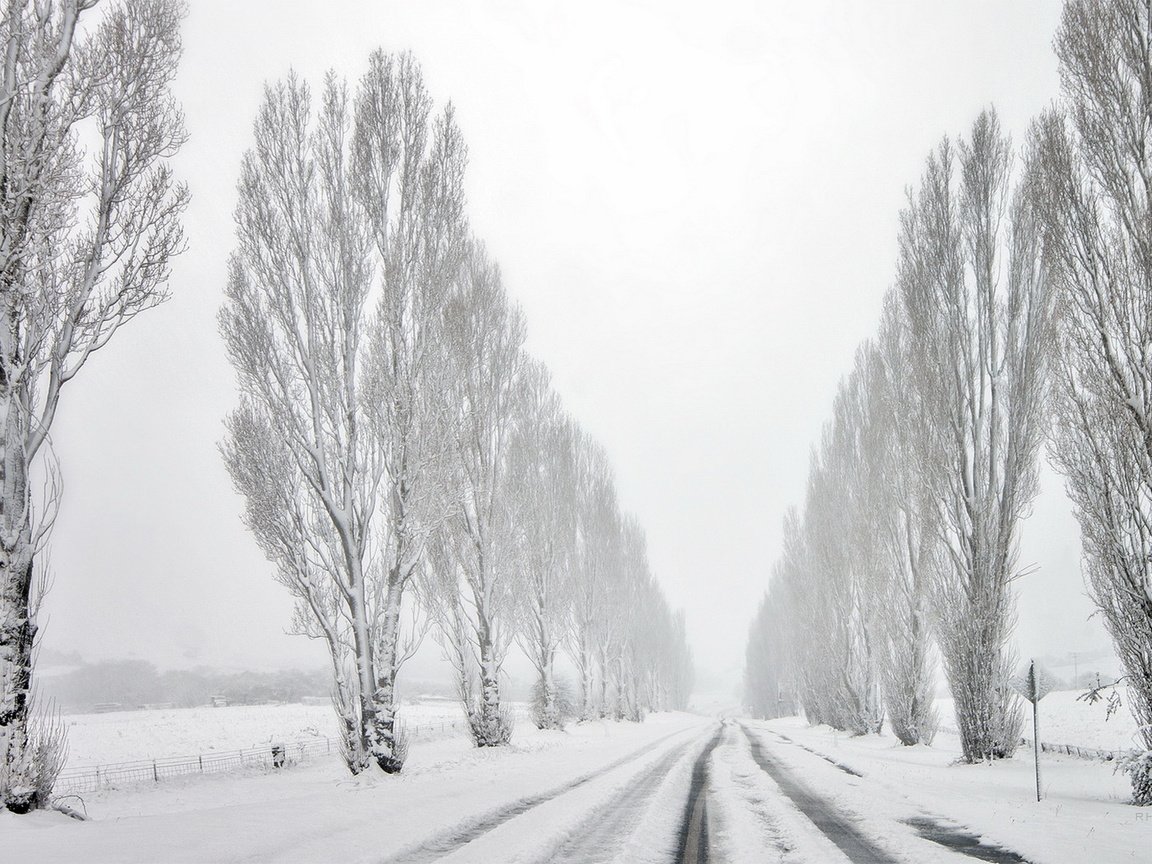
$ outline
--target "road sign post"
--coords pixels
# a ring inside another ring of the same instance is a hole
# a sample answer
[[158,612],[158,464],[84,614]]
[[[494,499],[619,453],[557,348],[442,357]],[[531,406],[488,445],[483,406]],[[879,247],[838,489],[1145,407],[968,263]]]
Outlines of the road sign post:
[[1041,783],[1040,756],[1041,746],[1039,733],[1038,712],[1038,703],[1051,689],[1051,677],[1032,660],[1029,665],[1027,671],[1013,679],[1012,684],[1015,689],[1031,703],[1033,710],[1033,742],[1036,784],[1036,799],[1038,803],[1042,798]]

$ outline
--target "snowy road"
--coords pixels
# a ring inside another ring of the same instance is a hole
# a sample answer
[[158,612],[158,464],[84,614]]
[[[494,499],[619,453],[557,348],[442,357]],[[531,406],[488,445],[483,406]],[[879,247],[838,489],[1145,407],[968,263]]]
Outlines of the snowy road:
[[[847,818],[825,799],[816,794],[792,772],[785,768],[769,754],[768,749],[758,737],[751,736],[745,726],[741,725],[741,732],[748,739],[754,760],[772,779],[780,789],[813,824],[823,834],[836,845],[852,864],[897,864],[896,859],[878,848],[874,843],[864,836],[849,822]],[[842,766],[838,766],[847,773],[855,773]]]
[[542,793],[513,802],[404,849],[385,860],[384,864],[414,864],[507,861],[578,864],[617,861],[688,861],[698,864],[708,861],[705,810],[708,757],[722,737],[717,724],[705,724],[664,736],[600,769]]
[[44,862],[125,862],[310,864],[338,859],[348,864],[607,864],[742,864],[747,861],[792,864],[1069,864],[1141,861],[1148,829],[1132,808],[1120,807],[1107,790],[1121,786],[1109,768],[1075,760],[1051,765],[1052,796],[1039,804],[1030,796],[1028,760],[990,766],[954,767],[950,741],[938,748],[903,748],[886,738],[852,739],[798,722],[718,721],[686,714],[663,714],[639,724],[594,721],[554,733],[525,729],[517,744],[507,749],[475,750],[465,738],[417,743],[403,776],[349,778],[336,757],[280,770],[186,778],[106,790],[86,797],[91,821],[81,823],[47,812],[26,819],[0,813],[0,835],[16,860]]
[[697,750],[702,736],[687,737],[679,730],[650,743],[602,768],[542,793],[521,799],[482,815],[403,850],[385,860],[384,864],[428,864],[441,861],[491,860],[488,850],[500,849],[507,856],[526,838],[539,838],[537,827],[542,811],[563,811],[567,814],[582,813],[590,796],[600,803],[576,825],[569,827],[543,860],[585,862],[612,860],[621,845],[637,827],[660,787],[660,781]]

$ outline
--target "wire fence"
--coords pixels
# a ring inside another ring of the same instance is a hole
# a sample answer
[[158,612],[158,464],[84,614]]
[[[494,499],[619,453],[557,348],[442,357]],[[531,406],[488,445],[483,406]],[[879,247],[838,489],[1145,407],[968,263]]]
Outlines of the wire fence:
[[[320,736],[303,740],[270,744],[230,751],[217,751],[186,756],[170,757],[66,768],[58,776],[54,789],[56,795],[96,791],[145,782],[158,783],[162,780],[185,776],[255,769],[273,770],[321,756],[341,752],[339,739]],[[463,733],[463,721],[443,720],[404,725],[409,738],[429,739]]]
[[[1077,745],[1045,742],[1041,741],[1040,746],[1041,752],[1045,752],[1072,756],[1078,758],[1097,761],[1119,761],[1127,758],[1137,751],[1130,749],[1123,749],[1113,750],[1085,747]],[[943,732],[956,735],[960,734],[956,728],[945,724],[939,724],[938,729]],[[1018,743],[1022,746],[1033,749],[1033,740],[1027,737],[1022,737]]]
[[[1046,752],[1063,754],[1083,759],[1106,761],[1119,761],[1127,758],[1135,753],[1135,749],[1107,750],[1076,745],[1052,743],[1041,741],[1040,746],[1041,752]],[[1031,739],[1025,737],[1021,739],[1021,745],[1030,748],[1034,747]]]

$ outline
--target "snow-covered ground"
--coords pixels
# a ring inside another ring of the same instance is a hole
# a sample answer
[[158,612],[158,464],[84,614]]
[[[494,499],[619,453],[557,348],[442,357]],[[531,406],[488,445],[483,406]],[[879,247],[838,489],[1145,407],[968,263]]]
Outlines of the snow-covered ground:
[[[666,858],[669,836],[679,824],[679,808],[664,800],[657,763],[682,773],[702,730],[716,726],[711,720],[689,714],[656,714],[641,724],[604,722],[575,725],[563,732],[541,732],[522,723],[510,748],[475,750],[463,736],[415,742],[402,776],[351,779],[337,757],[323,758],[281,771],[253,770],[236,774],[197,776],[84,795],[90,822],[77,822],[57,813],[44,812],[21,818],[0,812],[0,834],[11,860],[108,862],[353,861],[410,860],[409,850],[436,837],[451,837],[472,831],[479,816],[566,788],[586,777],[595,775],[565,794],[562,807],[542,804],[514,826],[457,850],[450,861],[547,860],[572,832],[596,816],[597,809],[630,784],[639,773],[649,772],[651,793],[634,802],[638,809],[654,806],[664,820],[646,820],[646,830],[657,834],[641,844]],[[673,747],[684,760],[669,759]]]
[[[231,774],[205,775],[131,784],[82,796],[91,821],[78,822],[56,812],[17,817],[0,812],[1,847],[13,860],[109,862],[364,861],[415,864],[422,862],[623,862],[641,864],[679,860],[692,813],[702,813],[710,861],[824,864],[847,861],[844,844],[871,847],[886,864],[973,861],[923,836],[915,821],[953,829],[1019,854],[1031,864],[1111,864],[1152,860],[1152,814],[1128,805],[1128,782],[1107,763],[1044,754],[1044,801],[1035,802],[1030,750],[993,765],[961,766],[957,737],[942,731],[932,747],[902,747],[889,735],[854,738],[798,720],[724,722],[690,714],[656,714],[641,724],[602,722],[573,725],[563,732],[542,732],[521,721],[512,747],[476,751],[460,733],[416,737],[403,775],[350,778],[337,756],[325,756],[280,770],[254,766]],[[328,706],[266,706],[77,717],[71,731],[98,762],[206,748],[225,749],[331,730]],[[1099,736],[1099,719],[1070,697],[1045,699],[1051,724],[1077,743],[1105,747],[1114,739]],[[455,705],[435,701],[405,707],[409,724],[451,723]]]
[[[928,819],[981,836],[984,842],[1011,849],[1033,864],[1114,864],[1152,861],[1152,813],[1125,803],[1130,796],[1127,778],[1116,773],[1108,763],[1042,754],[1043,801],[1036,802],[1031,751],[1020,749],[1014,759],[979,765],[957,764],[960,743],[954,734],[940,733],[932,747],[903,747],[890,736],[848,737],[827,727],[810,727],[798,717],[766,722],[749,722],[748,727],[779,759],[846,816],[866,837],[900,861],[970,861],[920,837],[907,820]],[[813,851],[811,834],[789,829],[787,821],[770,822],[794,851],[780,860],[821,862],[845,860]],[[775,802],[780,796],[771,789],[759,794]],[[859,778],[845,772],[844,767],[859,773]]]
[[[330,704],[278,704],[273,705],[210,707],[65,715],[69,737],[69,768],[262,747],[278,742],[292,742],[319,738],[334,738],[337,734],[336,714]],[[458,702],[441,699],[425,699],[401,705],[399,715],[413,736],[421,739],[462,734],[463,714]],[[515,705],[520,726],[527,725],[528,705]]]
[[[1137,723],[1125,703],[1108,718],[1106,702],[1100,700],[1094,704],[1078,699],[1082,691],[1056,691],[1045,696],[1039,703],[1040,740],[1047,743],[1064,744],[1109,751],[1129,750],[1141,747],[1136,736]],[[953,700],[948,697],[936,700],[942,725],[955,731],[956,725]],[[1024,736],[1032,739],[1032,720],[1031,707],[1025,704],[1026,717]],[[1126,701],[1126,693],[1121,691],[1121,699]]]

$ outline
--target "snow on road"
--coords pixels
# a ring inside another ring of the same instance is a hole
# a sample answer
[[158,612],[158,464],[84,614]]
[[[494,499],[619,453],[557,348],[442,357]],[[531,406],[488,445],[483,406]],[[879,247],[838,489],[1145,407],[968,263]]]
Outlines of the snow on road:
[[602,722],[578,724],[561,733],[520,728],[512,748],[476,750],[463,738],[416,741],[405,774],[395,777],[350,778],[336,757],[277,771],[259,770],[150,783],[85,796],[92,820],[83,824],[49,812],[20,817],[0,813],[0,835],[12,859],[51,862],[372,862],[376,864],[538,864],[776,862],[783,864],[971,864],[975,860],[1037,864],[1115,864],[1150,860],[1152,821],[1143,810],[1127,805],[1128,783],[1108,765],[1065,757],[1044,757],[1045,801],[1034,801],[1030,752],[992,765],[954,765],[960,747],[954,736],[941,733],[933,747],[903,748],[888,735],[853,738],[797,720],[717,722],[693,714],[656,714],[641,724]]
[[[1031,864],[1118,864],[1148,861],[1152,842],[1152,819],[1144,809],[1130,806],[1128,781],[1108,764],[1045,754],[1043,760],[1045,800],[1036,802],[1030,751],[1021,750],[1014,759],[979,765],[955,764],[961,748],[955,736],[939,734],[933,747],[902,747],[889,736],[849,737],[824,727],[808,727],[801,719],[746,723],[751,739],[761,742],[772,757],[853,823],[862,835],[900,862],[966,861],[971,864],[975,859],[923,838],[915,823],[939,825],[979,837],[987,853],[992,846],[1012,851]],[[783,861],[845,861],[845,857],[817,856],[810,852]],[[860,775],[846,774],[845,767]]]
[[[406,772],[398,777],[350,778],[336,757],[280,771],[198,777],[86,796],[91,821],[80,823],[51,812],[20,817],[0,813],[0,834],[12,859],[42,862],[256,862],[379,861],[457,833],[488,815],[565,788],[561,801],[528,808],[512,830],[492,830],[447,853],[446,861],[542,861],[603,804],[633,785],[638,775],[657,782],[652,766],[666,763],[669,772],[647,805],[657,808],[657,818],[644,820],[638,801],[636,826],[656,835],[643,838],[644,846],[657,847],[660,834],[675,838],[684,800],[670,806],[677,774],[689,771],[693,751],[717,725],[712,720],[688,714],[655,714],[641,724],[602,722],[580,724],[560,733],[520,729],[512,747],[476,751],[463,738],[414,743]],[[684,757],[662,763],[673,750]],[[590,773],[597,776],[574,786]]]

